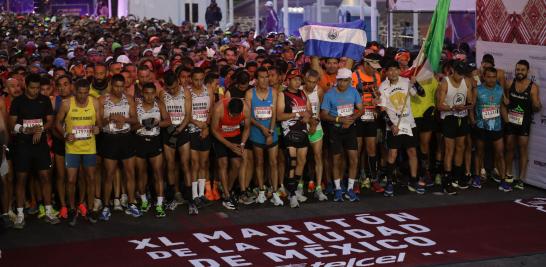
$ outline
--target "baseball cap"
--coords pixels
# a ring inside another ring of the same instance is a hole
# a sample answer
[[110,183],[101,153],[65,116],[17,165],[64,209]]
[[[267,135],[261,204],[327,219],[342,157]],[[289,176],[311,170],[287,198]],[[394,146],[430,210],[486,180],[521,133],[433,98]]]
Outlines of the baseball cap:
[[372,68],[376,69],[380,69],[381,67],[380,63],[381,57],[377,54],[372,53],[372,54],[367,55],[364,59],[364,62],[369,64]]
[[117,57],[116,62],[124,64],[130,64],[131,62],[131,60],[125,55],[121,55]]
[[336,78],[337,79],[345,79],[350,78],[352,77],[352,73],[350,69],[346,68],[340,68],[337,73]]
[[266,7],[273,7],[273,2],[271,1],[267,1],[265,4]]
[[300,70],[298,69],[294,69],[290,70],[287,74],[286,77],[287,80],[291,79],[295,77],[300,77],[300,78],[304,76],[302,75]]

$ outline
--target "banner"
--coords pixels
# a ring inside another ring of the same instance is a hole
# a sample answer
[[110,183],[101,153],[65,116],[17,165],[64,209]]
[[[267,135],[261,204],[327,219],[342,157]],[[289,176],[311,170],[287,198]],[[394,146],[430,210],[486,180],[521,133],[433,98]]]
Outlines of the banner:
[[51,5],[51,10],[52,14],[59,15],[78,16],[87,15],[93,13],[90,9],[88,4],[55,4]]
[[[434,11],[434,7],[436,6],[438,0],[387,0],[388,10],[395,12],[430,12]],[[476,0],[455,0],[451,2],[450,12],[459,11],[468,11],[472,12],[475,11],[476,5],[475,6]]]

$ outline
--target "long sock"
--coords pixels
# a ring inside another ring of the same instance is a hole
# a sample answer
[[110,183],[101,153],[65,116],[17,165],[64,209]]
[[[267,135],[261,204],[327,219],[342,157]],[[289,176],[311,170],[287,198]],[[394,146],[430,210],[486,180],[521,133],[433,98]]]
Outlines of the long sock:
[[147,202],[148,201],[147,198],[146,194],[141,194],[143,195],[140,195],[142,202]]
[[369,175],[371,176],[372,180],[376,180],[378,179],[377,174],[377,156],[369,156],[368,159],[370,171]]
[[205,189],[206,179],[198,179],[198,187],[199,197],[203,196],[204,194]]
[[348,178],[348,185],[347,190],[353,190],[355,181],[356,180],[352,178]]
[[18,215],[23,215],[24,213],[23,212],[24,208],[17,208],[17,211]]
[[341,190],[341,186],[340,183],[341,179],[334,179],[335,189],[336,190]]
[[[288,178],[286,181],[287,185],[286,187],[291,197],[292,196],[294,195],[297,188],[298,181],[297,178]],[[301,176],[300,177],[301,179]]]
[[195,181],[193,182],[192,183],[192,199],[194,199],[198,197],[199,196],[198,193],[198,183],[199,182]]
[[164,197],[157,197],[157,205],[159,206],[163,204]]

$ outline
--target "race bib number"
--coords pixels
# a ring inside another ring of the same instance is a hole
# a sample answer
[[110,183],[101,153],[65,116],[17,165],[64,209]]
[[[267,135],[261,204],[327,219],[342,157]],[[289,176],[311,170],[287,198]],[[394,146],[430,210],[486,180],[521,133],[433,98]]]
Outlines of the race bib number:
[[254,114],[256,119],[263,120],[267,120],[272,118],[272,108],[269,106],[263,106],[259,107],[255,107],[254,110]]
[[312,108],[313,116],[318,117],[318,105],[312,105]]
[[31,120],[23,120],[23,128],[32,128],[37,126],[39,127],[43,127],[43,123],[42,119],[33,119]]
[[208,117],[208,110],[204,109],[206,110],[194,110],[193,113],[193,119],[198,121],[205,122],[207,121]]
[[523,123],[523,119],[524,115],[525,114],[521,113],[510,111],[508,115],[509,122],[513,124],[520,125],[524,124]]
[[353,115],[354,111],[354,105],[352,104],[348,104],[346,105],[342,105],[337,107],[337,112],[338,116],[343,117],[349,116]]
[[93,127],[91,126],[74,126],[72,129],[72,135],[73,133],[76,139],[87,139],[91,137],[93,133]]
[[292,110],[292,113],[295,113],[306,112],[306,106],[294,106]]
[[221,128],[224,133],[229,133],[234,132],[240,129],[240,125],[238,124],[236,125],[222,125],[222,127]]
[[169,113],[171,120],[172,124],[175,125],[180,125],[182,122],[185,116],[184,115],[182,112],[171,112]]
[[361,117],[361,120],[364,121],[373,121],[375,119],[373,110],[371,109],[366,109],[365,108],[364,113]]
[[500,116],[499,108],[495,106],[491,106],[493,107],[486,107],[482,109],[482,118],[486,120],[496,118]]
[[398,134],[398,136],[403,135],[413,136],[412,129],[408,127],[402,127],[402,125],[399,129],[397,136]]

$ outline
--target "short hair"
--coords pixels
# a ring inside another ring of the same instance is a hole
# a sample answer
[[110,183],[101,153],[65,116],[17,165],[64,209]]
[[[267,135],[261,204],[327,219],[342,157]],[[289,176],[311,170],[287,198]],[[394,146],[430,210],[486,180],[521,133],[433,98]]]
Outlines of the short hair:
[[111,83],[114,84],[116,82],[121,82],[125,83],[125,79],[123,75],[119,74],[114,74],[116,75],[113,75],[111,79]]
[[90,84],[88,80],[86,79],[79,79],[74,83],[75,89],[76,90],[78,90],[80,88],[85,88],[89,89],[90,88]]
[[72,80],[70,75],[66,74],[65,74],[63,75],[62,75],[56,78],[55,82],[56,86],[59,86],[61,80],[66,78],[67,80],[68,78],[69,83],[72,83]]
[[262,67],[257,68],[256,73],[257,74],[261,72],[265,72],[268,73],[268,69],[266,67],[260,66]]
[[145,82],[142,86],[142,88],[143,90],[149,88],[154,89],[152,90],[156,90],[156,87],[154,83],[150,82],[146,83]]
[[165,72],[163,77],[164,81],[167,86],[171,86],[178,80],[177,76],[173,71],[169,70],[170,71]]
[[234,114],[240,114],[243,110],[244,105],[242,99],[236,98],[231,98],[228,104],[228,109],[229,113]]
[[493,67],[489,67],[484,69],[484,76],[485,74],[485,73],[490,72],[496,74],[497,74],[497,69]]
[[489,63],[493,66],[495,66],[494,57],[490,54],[484,54],[482,58],[482,63]]
[[99,62],[97,63],[95,63],[94,68],[95,69],[98,67],[103,67],[107,69],[109,68],[106,66],[106,64]]
[[395,60],[391,60],[386,64],[385,69],[394,68],[400,69],[400,65],[399,65],[398,61]]
[[245,66],[245,68],[249,69],[247,68],[251,67],[258,67],[258,65],[256,61],[248,61]]
[[31,73],[25,77],[25,84],[27,87],[31,84],[29,83],[36,83],[40,84],[41,78],[42,77],[38,74]]
[[51,85],[51,81],[50,77],[46,76],[42,76],[40,82],[41,87],[43,85]]
[[205,77],[204,84],[208,84],[215,80],[215,79],[219,79],[219,75],[215,72],[209,72]]
[[186,72],[191,73],[192,71],[192,70],[188,68],[183,65],[181,65],[177,67],[175,71],[178,78],[182,72]]
[[526,66],[527,70],[530,68],[529,62],[526,60],[520,60],[515,64],[518,65],[522,65]]
[[320,75],[317,71],[313,69],[309,69],[306,73],[306,76],[309,77],[314,77],[318,78]]
[[453,64],[453,68],[454,72],[461,75],[465,75],[466,74],[468,69],[465,63],[461,61],[454,61]]
[[200,67],[195,67],[191,72],[191,74],[192,78],[194,74],[205,73],[204,69]]

